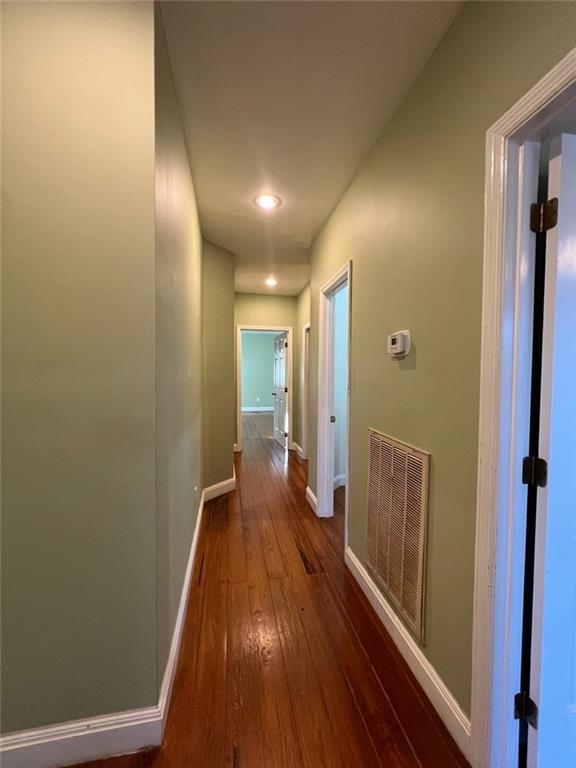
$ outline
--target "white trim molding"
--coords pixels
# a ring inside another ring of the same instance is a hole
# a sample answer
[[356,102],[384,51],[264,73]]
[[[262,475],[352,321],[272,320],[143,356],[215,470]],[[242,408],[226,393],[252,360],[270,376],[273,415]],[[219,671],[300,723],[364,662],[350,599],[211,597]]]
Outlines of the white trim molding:
[[132,753],[150,747],[158,746],[161,742],[163,728],[160,707],[156,706],[81,720],[9,734],[0,738],[0,761],[3,768],[50,768]]
[[309,401],[309,362],[310,342],[311,324],[308,320],[302,327],[300,355],[300,429],[301,444],[299,455],[301,459],[308,459]]
[[316,496],[309,486],[307,485],[305,495],[307,501],[312,510],[316,513],[317,509],[317,498]]
[[233,451],[236,453],[241,452],[242,450],[242,448],[237,444],[239,443],[234,443],[233,447]]
[[300,459],[304,459],[304,453],[302,448],[299,444],[295,442],[291,444],[291,449],[296,451],[297,454]]
[[346,474],[341,474],[334,477],[334,489],[336,489],[340,487],[345,487],[347,483],[346,482],[347,477]]
[[[337,290],[345,286],[348,294],[348,342],[346,418],[347,430],[347,458],[346,465],[347,475],[350,476],[350,393],[351,371],[351,327],[352,305],[352,262],[348,261],[334,275],[321,286],[318,292],[318,366],[317,435],[317,501],[316,514],[320,517],[333,517],[334,465],[334,430],[332,420],[334,395],[333,368],[333,333],[334,295]],[[348,542],[348,521],[349,493],[345,495],[345,546]]]
[[158,746],[162,743],[175,676],[188,603],[190,586],[203,515],[205,496],[202,494],[182,588],[177,616],[173,632],[169,655],[164,672],[157,705],[149,707],[94,717],[17,732],[0,737],[0,763],[3,768],[53,768],[127,754]]
[[518,536],[514,503],[518,452],[523,448],[513,446],[516,435],[513,425],[519,404],[515,395],[519,370],[515,352],[521,337],[518,285],[521,249],[517,241],[520,153],[521,142],[540,140],[543,131],[565,103],[576,94],[576,52],[575,48],[487,131],[486,140],[484,248],[478,468],[473,636],[471,762],[474,768],[488,768],[493,765],[508,766],[501,749],[513,737],[512,703],[509,699],[510,681],[508,673],[502,674],[502,661],[511,651],[509,608],[514,599],[514,576],[510,568]]
[[274,412],[274,406],[241,406],[241,413],[253,413]]
[[236,486],[236,479],[235,470],[233,471],[233,477],[212,485],[205,488],[203,494],[205,503],[206,502],[213,499],[235,490]]
[[363,565],[350,548],[346,546],[345,555],[345,562],[399,651],[460,749],[468,759],[470,755],[470,744],[471,726],[470,721],[432,665],[384,597]]
[[189,599],[190,586],[201,528],[206,497],[205,491],[203,491],[201,497],[196,523],[186,569],[178,610],[169,653],[161,685],[158,705],[161,714],[162,728],[161,741],[164,734],[180,650],[183,631]]

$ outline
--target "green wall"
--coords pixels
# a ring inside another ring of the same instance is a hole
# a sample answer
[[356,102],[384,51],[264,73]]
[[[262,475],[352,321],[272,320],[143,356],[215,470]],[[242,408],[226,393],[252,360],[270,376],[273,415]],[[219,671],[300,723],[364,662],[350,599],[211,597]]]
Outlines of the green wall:
[[253,294],[235,293],[235,325],[263,325],[286,326],[294,327],[296,319],[296,297],[265,294]]
[[229,479],[233,476],[233,446],[235,438],[235,405],[234,308],[234,255],[204,240],[202,276],[203,290],[202,331],[203,354],[204,488]]
[[2,717],[2,730],[11,731],[155,704],[156,700],[155,477],[154,39],[152,3],[4,3],[2,9]]
[[274,368],[275,338],[273,334],[267,333],[261,333],[243,332],[242,337],[242,346],[241,355],[242,365],[241,370],[242,374],[241,381],[241,408],[273,408],[274,400],[272,393],[274,386]]
[[156,298],[155,311],[156,333],[156,503],[158,687],[162,679],[173,633],[202,490],[202,360],[201,339],[202,243],[193,184],[182,127],[180,112],[158,5],[156,5],[155,49],[156,143],[156,228]]
[[[312,371],[317,367],[318,290],[350,258],[353,262],[351,365],[351,412],[350,545],[362,561],[366,556],[367,429],[372,426],[432,452],[429,531],[425,654],[466,712],[470,705],[472,621],[481,310],[485,131],[574,46],[576,39],[576,4],[559,2],[467,2],[318,236],[312,251]],[[413,332],[413,353],[402,362],[389,360],[385,348],[386,334],[407,327]],[[316,488],[316,377],[311,377],[310,484]]]
[[[2,331],[2,610],[2,731],[13,731],[156,704],[176,619],[202,488],[202,249],[197,210],[175,88],[159,13],[151,3],[81,3],[8,4],[3,6]],[[228,276],[229,350],[232,358],[233,265]]]

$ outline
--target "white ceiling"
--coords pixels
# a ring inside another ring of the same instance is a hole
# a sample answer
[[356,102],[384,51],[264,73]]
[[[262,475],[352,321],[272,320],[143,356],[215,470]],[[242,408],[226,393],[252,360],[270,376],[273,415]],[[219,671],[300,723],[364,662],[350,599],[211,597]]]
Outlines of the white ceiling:
[[[431,54],[460,7],[458,2],[217,2],[179,2],[163,2],[163,16],[182,111],[205,238],[236,253],[236,290],[246,292],[297,294],[308,281],[310,243],[342,195],[358,167]],[[274,212],[262,212],[254,206],[252,197],[263,191],[280,195],[284,204]],[[279,285],[271,290],[263,282],[272,273]]]

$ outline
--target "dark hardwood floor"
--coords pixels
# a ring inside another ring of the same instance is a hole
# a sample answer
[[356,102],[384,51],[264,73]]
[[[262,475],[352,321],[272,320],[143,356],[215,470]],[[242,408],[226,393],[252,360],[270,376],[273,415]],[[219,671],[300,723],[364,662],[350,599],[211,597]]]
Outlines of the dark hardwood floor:
[[268,438],[268,414],[244,416],[244,452],[236,458],[237,490],[206,505],[178,668],[163,747],[151,752],[87,764],[83,768],[317,768],[451,768],[468,766],[389,638],[343,562],[344,517],[341,491],[336,494],[336,514],[332,520],[319,520],[305,503],[307,465]]

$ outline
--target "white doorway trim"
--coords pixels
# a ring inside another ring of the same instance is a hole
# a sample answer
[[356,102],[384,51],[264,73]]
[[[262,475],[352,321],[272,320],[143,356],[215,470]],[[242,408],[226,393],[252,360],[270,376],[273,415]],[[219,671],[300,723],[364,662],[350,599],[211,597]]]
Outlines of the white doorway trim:
[[242,451],[243,443],[242,432],[241,385],[242,331],[287,333],[288,341],[287,370],[287,378],[288,396],[287,400],[289,421],[287,444],[287,448],[292,448],[293,424],[293,331],[291,326],[237,325],[236,344],[236,440],[234,448],[237,452]]
[[511,668],[515,629],[510,607],[514,603],[516,590],[514,566],[523,555],[519,550],[517,502],[516,494],[518,465],[527,448],[519,438],[519,414],[526,406],[524,393],[519,385],[527,362],[520,353],[528,330],[523,322],[526,297],[522,272],[522,246],[518,224],[518,203],[522,195],[525,158],[519,144],[536,136],[576,91],[576,47],[487,132],[486,145],[484,255],[478,470],[471,718],[471,763],[476,768],[497,765],[501,768],[509,768],[509,763],[502,761],[507,743],[517,738],[517,729],[511,716],[513,704],[510,693],[518,683]]
[[[319,345],[318,388],[318,435],[317,458],[317,497],[316,514],[320,517],[329,517],[333,516],[334,492],[334,433],[329,419],[332,414],[334,385],[333,380],[333,352],[332,347],[333,325],[333,296],[336,290],[345,285],[348,293],[348,392],[346,409],[347,413],[347,478],[350,478],[350,368],[351,350],[350,339],[352,308],[352,261],[348,262],[319,289]],[[345,548],[348,542],[349,483],[345,495]]]
[[310,332],[311,324],[308,322],[302,326],[301,347],[300,386],[300,415],[301,419],[300,430],[300,456],[303,460],[308,458],[308,424],[309,420],[308,416],[309,382],[309,362],[310,340]]

